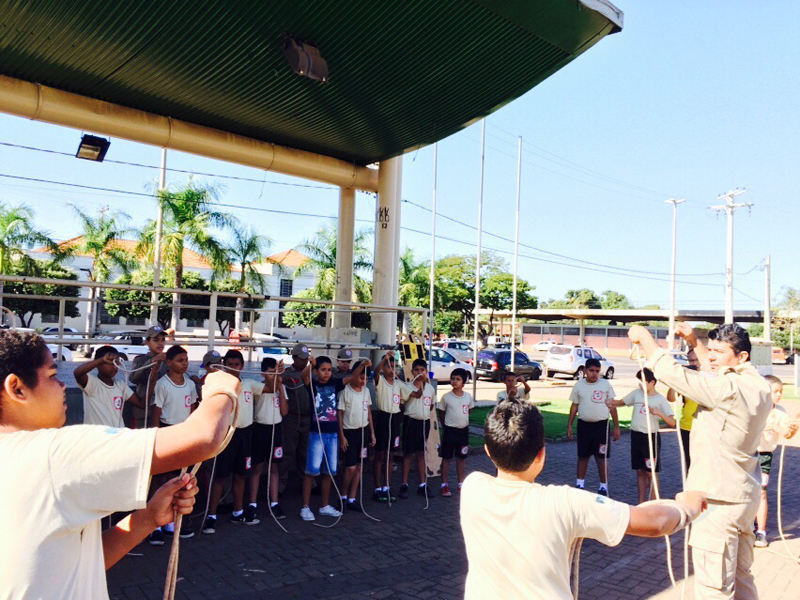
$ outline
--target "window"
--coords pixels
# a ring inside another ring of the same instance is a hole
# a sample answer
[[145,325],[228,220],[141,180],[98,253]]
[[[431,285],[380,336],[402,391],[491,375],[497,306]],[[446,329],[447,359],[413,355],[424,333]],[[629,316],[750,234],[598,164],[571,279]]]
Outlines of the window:
[[526,365],[530,364],[528,358],[524,355],[520,353],[515,353],[515,365]]
[[[118,325],[120,322],[120,317],[112,317],[108,312],[106,306],[105,301],[99,302],[100,312],[100,324],[109,324]],[[103,291],[101,291],[101,299],[104,299],[105,295]],[[134,324],[130,318],[126,321],[131,324]],[[142,318],[142,324],[144,324],[144,319]]]
[[[41,323],[58,323],[58,313],[47,313],[43,312],[41,315]],[[57,333],[57,328],[55,328],[55,329]],[[47,332],[47,330],[44,331]]]
[[187,319],[187,327],[193,327],[202,328],[205,324],[205,319]]
[[583,357],[583,350],[581,349],[576,349],[576,355],[579,357]]
[[293,279],[280,279],[280,297],[288,297],[292,296],[293,290]]

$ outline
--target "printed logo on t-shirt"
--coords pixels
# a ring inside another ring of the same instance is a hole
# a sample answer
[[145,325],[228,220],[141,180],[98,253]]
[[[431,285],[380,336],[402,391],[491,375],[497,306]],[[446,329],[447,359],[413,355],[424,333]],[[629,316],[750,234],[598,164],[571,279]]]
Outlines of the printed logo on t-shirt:
[[423,402],[424,406],[429,407],[431,404],[431,400],[432,400],[430,396],[423,396]]
[[646,406],[643,404],[642,403],[640,410],[639,409],[640,414],[645,415],[647,415],[648,412]]
[[653,466],[652,459],[648,458],[647,458],[645,460],[645,464],[647,469],[652,469],[652,464]]
[[276,447],[274,451],[274,458],[279,459],[283,457],[283,448],[281,447]]
[[591,398],[592,402],[599,403],[604,403],[604,396],[605,396],[604,392],[603,392],[599,390],[593,390]]
[[187,408],[191,407],[192,403],[192,399],[191,395],[185,395],[185,400],[184,398],[185,406]]
[[248,391],[244,391],[243,394],[245,403],[251,403],[252,401],[252,392]]
[[369,399],[365,399],[363,402],[363,408],[364,412],[367,412],[369,410],[371,403]]
[[400,398],[399,394],[393,394],[392,396],[392,400],[393,404],[399,405],[400,403]]
[[252,462],[251,457],[246,457],[245,465],[246,463],[245,470],[247,470],[251,469],[251,466]]
[[279,397],[275,396],[274,398],[273,396],[273,407],[276,408],[280,408],[280,401]]
[[367,458],[368,454],[368,451],[366,447],[363,447],[361,451],[361,458]]
[[119,396],[115,396],[113,399],[113,404],[115,409],[120,410],[121,410],[123,403],[123,398]]
[[465,456],[467,455],[469,451],[469,447],[467,446],[463,446],[460,451],[461,455]]
[[605,444],[601,444],[599,447],[599,451],[598,449],[599,454],[605,455],[606,453],[606,446]]
[[400,436],[396,436],[394,440],[394,447],[397,448],[400,446]]
[[465,405],[463,405],[462,408],[462,413],[466,415],[470,414],[469,413],[469,406]]

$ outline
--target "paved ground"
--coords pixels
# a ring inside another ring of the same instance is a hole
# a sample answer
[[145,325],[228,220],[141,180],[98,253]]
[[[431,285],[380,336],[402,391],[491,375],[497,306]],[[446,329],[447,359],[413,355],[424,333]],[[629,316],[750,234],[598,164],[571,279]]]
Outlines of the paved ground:
[[[262,509],[262,524],[252,527],[229,524],[223,518],[215,536],[198,535],[182,543],[178,598],[197,600],[235,598],[243,600],[267,598],[276,599],[453,599],[462,597],[467,563],[458,520],[458,498],[434,498],[426,511],[423,497],[414,496],[391,507],[366,501],[366,509],[382,522],[373,522],[363,515],[348,513],[332,530],[315,527],[298,519],[299,496],[287,496],[282,503],[290,517],[283,522],[290,533],[285,535]],[[610,599],[680,598],[671,590],[665,562],[665,541],[630,538],[613,550],[587,540],[583,547],[581,566],[581,600]],[[111,599],[160,598],[170,547],[156,548],[143,544],[108,573]],[[775,499],[777,473],[770,486],[770,549],[756,551],[755,573],[763,600],[796,600],[800,583],[800,567],[793,561],[780,555],[787,549],[777,538]],[[784,478],[783,521],[792,551],[800,556],[800,487],[795,483],[800,475],[800,449],[788,448]],[[629,467],[629,436],[624,435],[612,453],[610,481],[612,497],[629,502],[635,501],[635,478]],[[548,484],[573,482],[575,447],[573,443],[548,445],[547,464],[540,480]],[[673,496],[679,489],[677,442],[673,434],[664,434],[663,494]],[[676,578],[683,578],[682,535],[672,540]],[[489,459],[479,453],[468,458],[468,470],[493,471]],[[589,472],[588,485],[596,486],[596,473]],[[194,520],[195,529],[200,527],[199,517]],[[318,498],[312,497],[312,504],[317,508]]]

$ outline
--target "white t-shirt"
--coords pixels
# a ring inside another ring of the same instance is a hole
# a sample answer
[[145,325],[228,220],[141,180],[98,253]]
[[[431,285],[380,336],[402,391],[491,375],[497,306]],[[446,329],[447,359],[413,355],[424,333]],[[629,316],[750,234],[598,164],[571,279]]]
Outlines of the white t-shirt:
[[342,426],[343,429],[357,429],[365,427],[369,424],[369,415],[371,404],[371,397],[365,385],[361,391],[355,391],[349,384],[339,393],[337,409],[343,411]]
[[120,380],[114,380],[114,384],[110,386],[102,382],[98,377],[88,373],[86,386],[82,387],[83,393],[84,418],[83,423],[88,424],[103,425],[120,428],[124,427],[122,412],[123,405],[134,392]]
[[119,429],[95,425],[77,425],[63,428],[0,434],[0,479],[6,487],[0,497],[0,512],[8,524],[0,536],[0,597],[57,600],[85,599],[102,600],[108,599],[100,519],[116,511],[132,511],[146,506],[156,429],[139,430]]
[[430,383],[426,383],[423,389],[422,396],[418,398],[411,397],[410,394],[417,390],[416,386],[407,382],[404,386],[404,392],[405,416],[419,420],[428,420],[436,397],[436,393],[433,387]]
[[168,375],[158,380],[154,393],[153,404],[162,409],[160,420],[169,425],[173,425],[184,422],[190,416],[192,405],[196,403],[198,398],[195,384],[189,378],[184,375],[184,385],[176,385]]
[[[632,431],[648,434],[648,429],[647,421],[648,415],[643,394],[641,389],[635,389],[623,398],[625,405],[634,407],[630,427]],[[673,416],[674,412],[667,399],[661,393],[648,397],[648,403],[650,407],[656,409],[669,416]],[[649,415],[650,421],[651,432],[654,433],[658,432],[660,425],[660,418],[652,414]]]
[[[282,416],[280,410],[280,398],[278,393],[272,392],[268,393],[263,393],[255,397],[254,414],[254,422],[261,424],[272,425],[282,422]],[[283,388],[284,397],[287,397],[285,387]]]
[[475,405],[472,395],[467,392],[462,392],[462,396],[457,396],[451,391],[446,394],[436,402],[436,408],[445,412],[444,425],[448,427],[457,428],[469,427],[469,412]]
[[466,478],[462,489],[460,516],[469,564],[464,600],[513,600],[520,599],[573,600],[569,582],[571,548],[577,538],[589,538],[613,547],[622,541],[630,519],[630,506],[604,497],[565,486],[548,486],[499,479],[484,473],[474,472]]
[[609,419],[609,410],[605,402],[615,397],[615,392],[611,384],[606,380],[601,378],[593,384],[587,383],[585,379],[581,379],[576,382],[570,394],[570,401],[574,404],[578,404],[578,415],[581,420],[588,422],[595,422]]
[[404,391],[406,384],[395,378],[393,384],[389,384],[385,377],[381,375],[376,386],[376,402],[378,410],[388,413],[393,414],[400,412],[400,405],[403,399]]
[[789,416],[784,407],[779,405],[775,405],[769,414],[761,440],[758,447],[758,451],[763,453],[770,452],[774,452],[778,445],[780,438],[786,435],[789,429]]
[[[524,386],[519,386],[517,389],[516,399],[528,401],[530,393],[525,390]],[[508,399],[508,393],[505,389],[498,392],[496,401],[498,403]]]
[[262,382],[252,379],[241,379],[242,389],[239,398],[239,412],[236,427],[239,429],[251,426],[254,420],[254,410],[256,399],[260,398],[265,384]]

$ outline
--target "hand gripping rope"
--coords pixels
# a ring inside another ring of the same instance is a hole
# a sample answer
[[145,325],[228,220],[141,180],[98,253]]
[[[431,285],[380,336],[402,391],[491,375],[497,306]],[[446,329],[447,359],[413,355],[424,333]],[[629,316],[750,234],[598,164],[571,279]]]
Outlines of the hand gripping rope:
[[[370,519],[376,522],[381,522],[381,520],[369,514],[364,507],[363,494],[363,487],[364,475],[363,466],[364,458],[367,453],[367,448],[364,443],[364,431],[366,426],[361,427],[361,442],[360,463],[359,470],[360,468],[359,487],[359,502],[361,506],[362,513]],[[370,410],[369,406],[362,400],[362,412],[366,412]],[[363,392],[369,395],[369,391],[364,386]]]

